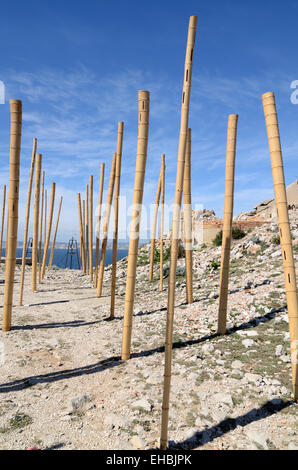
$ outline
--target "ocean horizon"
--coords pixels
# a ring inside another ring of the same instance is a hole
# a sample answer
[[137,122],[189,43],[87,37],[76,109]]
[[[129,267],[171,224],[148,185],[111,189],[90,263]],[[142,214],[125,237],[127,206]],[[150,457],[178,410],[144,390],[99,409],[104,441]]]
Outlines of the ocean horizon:
[[[53,266],[57,266],[59,268],[63,268],[80,269],[80,265],[78,264],[78,260],[80,260],[80,255],[78,249],[78,255],[75,251],[73,256],[67,255],[68,250],[60,248],[55,248],[53,259]],[[124,258],[128,255],[128,249],[117,249],[117,261],[118,261]],[[105,266],[111,265],[112,261],[112,249],[107,249],[106,254],[105,262]],[[22,248],[17,248],[17,253],[16,257],[21,259],[23,251]],[[93,248],[93,264],[95,261],[95,254],[96,250]],[[28,249],[27,258],[31,258],[31,250]],[[5,248],[3,248],[1,256],[5,258]],[[48,264],[50,256],[50,248],[49,250],[47,264]],[[41,252],[43,258],[43,248]],[[100,258],[100,251],[99,253],[99,260]]]

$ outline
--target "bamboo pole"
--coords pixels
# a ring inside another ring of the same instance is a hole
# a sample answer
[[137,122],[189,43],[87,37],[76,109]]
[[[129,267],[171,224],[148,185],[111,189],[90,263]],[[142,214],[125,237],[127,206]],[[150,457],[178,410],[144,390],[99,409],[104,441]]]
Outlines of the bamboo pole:
[[286,295],[289,321],[290,341],[292,365],[292,379],[294,399],[298,401],[298,309],[296,279],[292,244],[288,211],[287,198],[283,167],[282,153],[279,132],[278,121],[274,95],[271,91],[262,95],[263,106],[266,123],[271,162],[275,199],[278,221],[284,272]]
[[107,245],[108,237],[108,232],[112,201],[113,195],[115,178],[116,164],[116,158],[118,154],[114,153],[112,163],[110,175],[106,206],[105,211],[103,229],[102,242],[101,249],[99,270],[98,275],[98,279],[96,295],[99,298],[102,294],[102,286],[103,282],[105,261]]
[[45,204],[44,208],[45,206],[44,223],[44,248],[45,246],[46,241],[47,227],[47,189],[45,189]]
[[231,114],[228,119],[227,142],[226,160],[225,183],[224,224],[223,222],[222,239],[221,264],[220,275],[219,301],[218,320],[218,333],[224,335],[226,332],[227,310],[228,292],[229,273],[230,251],[232,235],[233,206],[234,192],[234,174],[235,166],[236,140],[238,115],[234,114]]
[[42,246],[43,220],[44,200],[45,195],[44,192],[45,175],[45,171],[43,171],[42,174],[42,193],[41,191],[42,196],[41,205],[40,218],[40,222],[39,241],[39,254],[38,258],[39,270],[39,277],[38,281],[40,284],[41,280],[41,269],[42,261],[41,254]]
[[86,270],[87,272],[85,273],[89,274],[89,187],[87,183],[86,188],[86,236]]
[[115,308],[116,280],[117,260],[118,236],[118,228],[119,206],[120,185],[121,169],[122,150],[123,136],[123,131],[124,123],[119,121],[118,126],[117,151],[117,157],[115,175],[115,183],[114,206],[114,226],[113,241],[112,264],[111,294],[110,318],[114,318]]
[[85,262],[84,267],[84,271],[83,271],[86,275],[87,271],[87,267],[86,250],[86,244],[85,235],[86,231],[85,224],[85,200],[83,200],[82,203],[82,218],[83,236],[83,240],[84,258]]
[[11,122],[10,137],[10,150],[9,173],[8,215],[8,236],[6,242],[5,282],[4,293],[2,331],[11,331],[11,323],[12,307],[15,267],[17,242],[18,220],[19,181],[20,154],[21,144],[22,112],[22,102],[18,100],[10,100],[10,118]]
[[100,225],[101,219],[102,201],[103,193],[104,177],[105,165],[103,162],[101,165],[100,179],[99,192],[99,194],[97,212],[96,236],[96,245],[95,264],[95,268],[94,285],[95,289],[97,287],[98,273],[99,252],[100,234]]
[[164,388],[163,393],[161,432],[161,449],[166,450],[168,442],[168,422],[171,376],[172,350],[174,310],[177,256],[178,258],[179,229],[184,173],[185,155],[189,110],[190,91],[191,87],[193,52],[195,40],[197,17],[191,16],[189,22],[187,45],[186,52],[181,114],[181,121],[179,141],[176,183],[175,196],[172,224],[172,230],[171,253],[168,292],[168,303],[165,348]]
[[193,303],[193,289],[192,266],[192,217],[191,194],[191,131],[190,127],[187,131],[186,147],[185,154],[184,179],[183,184],[183,200],[184,222],[184,230],[185,252],[186,278],[186,299],[187,303]]
[[164,219],[164,211],[165,189],[165,157],[164,153],[161,157],[162,161],[161,176],[161,208],[160,229],[160,291],[164,290],[163,289],[163,241]]
[[41,169],[42,161],[42,155],[37,153],[36,160],[35,185],[34,200],[34,207],[33,230],[32,255],[32,291],[36,293],[37,287],[36,289],[37,279],[37,265],[38,243],[39,214],[40,190]]
[[130,357],[132,330],[132,322],[134,298],[135,292],[136,272],[138,252],[140,224],[143,195],[144,180],[145,174],[147,155],[149,120],[149,91],[139,91],[138,97],[139,103],[138,135],[137,148],[136,166],[134,187],[133,200],[133,210],[132,214],[130,235],[128,259],[127,276],[123,329],[122,348],[122,359],[127,361]]
[[78,212],[79,218],[80,238],[80,242],[81,262],[81,266],[84,273],[85,271],[85,250],[84,246],[83,227],[82,213],[81,204],[81,197],[80,193],[77,193]]
[[32,186],[34,171],[36,152],[37,143],[37,139],[35,137],[33,140],[33,145],[31,163],[29,178],[27,197],[27,203],[25,221],[24,231],[23,246],[22,258],[21,273],[20,281],[19,302],[19,306],[23,306],[23,295],[24,281],[25,273],[26,257],[27,247],[28,233],[30,213]]
[[192,216],[191,193],[191,131],[190,127],[187,131],[186,147],[185,154],[184,179],[183,184],[183,199],[184,221],[184,229],[185,251],[186,277],[186,300],[189,305],[193,302],[193,283],[192,268],[193,264],[192,251]]
[[152,228],[151,241],[150,257],[149,274],[149,281],[153,281],[154,256],[155,252],[155,244],[156,232],[157,218],[159,205],[161,190],[161,169],[160,172],[157,189],[154,208],[154,212]]
[[51,187],[51,193],[50,202],[49,217],[47,227],[47,235],[45,244],[44,248],[43,263],[42,261],[41,278],[43,279],[45,275],[46,264],[47,260],[49,246],[51,233],[54,206],[55,194],[56,184],[52,182]]
[[89,273],[90,281],[93,282],[93,177],[91,174],[89,177],[89,228],[88,226],[89,232],[88,234],[89,238]]
[[6,193],[6,185],[4,185],[3,188],[3,196],[2,211],[1,226],[0,243],[0,259],[1,261],[2,253],[3,235],[3,234],[5,219],[5,211]]
[[52,267],[53,258],[55,249],[55,246],[58,229],[60,215],[63,198],[61,195],[57,217],[55,229],[54,236],[51,248],[51,252],[49,262],[48,269],[51,269]]

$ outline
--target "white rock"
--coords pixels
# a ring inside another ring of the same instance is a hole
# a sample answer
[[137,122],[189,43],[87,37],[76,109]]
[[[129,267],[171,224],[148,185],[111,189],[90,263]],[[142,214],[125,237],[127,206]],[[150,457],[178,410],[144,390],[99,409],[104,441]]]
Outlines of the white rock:
[[250,339],[246,339],[242,341],[242,343],[246,348],[249,347],[253,346],[254,345],[254,341]]
[[280,356],[284,355],[284,349],[282,345],[277,345],[276,347],[275,354],[277,357]]
[[134,408],[141,408],[149,412],[151,411],[152,407],[152,405],[145,399],[141,399],[134,402],[133,407]]

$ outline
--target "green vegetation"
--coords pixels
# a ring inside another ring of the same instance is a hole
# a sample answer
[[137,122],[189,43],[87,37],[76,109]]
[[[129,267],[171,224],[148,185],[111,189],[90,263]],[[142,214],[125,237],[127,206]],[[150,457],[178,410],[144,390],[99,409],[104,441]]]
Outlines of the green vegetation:
[[280,237],[281,236],[277,235],[273,237],[272,236],[271,243],[278,245],[280,244]]
[[[246,236],[246,232],[241,229],[238,227],[233,227],[232,230],[232,239],[238,240]],[[213,240],[212,242],[214,246],[221,246],[222,242],[222,229],[216,236]]]
[[9,422],[11,430],[20,429],[32,423],[33,421],[31,417],[25,414],[21,413],[20,414],[16,414],[13,418],[11,418]]

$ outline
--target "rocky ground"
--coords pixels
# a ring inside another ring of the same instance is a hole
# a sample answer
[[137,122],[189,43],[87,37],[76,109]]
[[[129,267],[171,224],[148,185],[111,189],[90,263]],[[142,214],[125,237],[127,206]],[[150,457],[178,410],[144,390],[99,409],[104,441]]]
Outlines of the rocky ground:
[[[56,269],[49,272],[35,294],[30,293],[31,268],[27,268],[23,307],[13,306],[13,331],[0,334],[0,347],[4,350],[0,382],[0,449],[24,449],[34,446],[43,449],[146,449],[159,447],[167,294],[167,278],[165,278],[163,293],[159,291],[159,265],[155,265],[155,280],[148,282],[148,245],[140,250],[133,320],[132,359],[124,362],[120,360],[127,259],[118,262],[118,281],[115,319],[109,322],[110,302],[110,267],[105,272],[103,296],[98,299],[87,276],[78,271]],[[180,259],[177,279],[169,436],[171,449],[298,449],[297,405],[292,401],[288,322],[277,226],[274,221],[246,234],[245,238],[232,241],[228,306],[228,333],[224,338],[216,335],[218,300],[220,247],[202,247],[194,252],[194,303],[187,306],[184,272],[184,258]],[[291,210],[291,218],[295,257],[297,261],[298,213]],[[18,302],[19,270],[17,266],[14,300]],[[1,276],[1,301],[3,305],[3,266]]]

